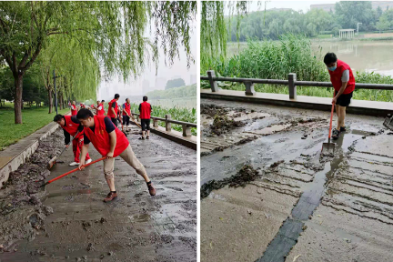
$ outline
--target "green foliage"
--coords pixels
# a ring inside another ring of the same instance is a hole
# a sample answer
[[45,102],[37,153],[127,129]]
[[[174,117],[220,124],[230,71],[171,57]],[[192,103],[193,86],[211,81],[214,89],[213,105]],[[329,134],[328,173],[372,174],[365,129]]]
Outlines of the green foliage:
[[[223,61],[218,59],[208,67],[216,71],[220,76],[251,78],[274,79],[288,79],[288,73],[297,73],[297,80],[318,81],[328,81],[328,75],[325,66],[322,61],[321,55],[314,56],[311,48],[311,44],[310,40],[293,36],[285,36],[279,42],[273,41],[253,42],[249,41],[247,47],[237,55]],[[206,74],[206,68],[201,68],[201,75]]]
[[378,23],[377,21],[376,28],[379,30],[385,30],[393,28],[393,9],[389,9],[384,12],[383,13],[380,17]]
[[195,97],[196,100],[196,96],[197,90],[195,84],[192,84],[194,85],[178,87],[169,89],[170,90],[155,90],[147,93],[146,95],[147,95],[149,99],[169,99],[173,98],[190,97]]
[[[152,116],[164,118],[166,114],[170,114],[171,115],[171,119],[186,122],[193,123],[197,123],[196,109],[194,108],[190,110],[189,109],[176,107],[170,108],[164,108],[160,106],[158,106],[152,105]],[[139,104],[132,103],[131,105],[131,109],[133,113],[139,113]],[[171,124],[172,128],[177,131],[181,132],[182,131],[182,127],[183,126],[179,125]],[[194,136],[197,135],[197,129],[192,127],[191,131]],[[165,122],[159,121],[159,125],[165,127]]]
[[[339,29],[348,28],[357,29],[357,23],[361,23],[359,30],[364,31],[384,30],[393,28],[392,23],[393,19],[391,14],[392,10],[372,10],[371,2],[363,1],[342,1],[335,4],[335,12],[327,12],[321,9],[313,9],[305,13],[301,11],[287,10],[274,10],[258,11],[246,14],[248,16],[236,15],[225,19],[229,33],[225,33],[228,37],[228,41],[233,41],[264,40],[269,39],[278,40],[283,34],[290,34],[301,35],[312,38],[324,33],[332,34],[338,36]],[[240,27],[235,26],[240,22]]]
[[[217,60],[209,67],[215,70],[218,76],[250,78],[273,79],[288,79],[288,73],[296,73],[298,81],[313,81],[330,82],[329,75],[322,61],[322,55],[314,56],[311,48],[311,44],[310,40],[289,36],[278,41],[249,42],[246,48],[237,55],[223,61]],[[393,102],[393,91],[374,90],[356,89],[353,98],[360,100],[365,100]],[[374,73],[356,72],[355,77],[357,83],[368,83],[389,84],[393,85],[393,78]],[[297,87],[297,95],[324,97],[332,97],[333,92],[333,88],[309,87]],[[284,94],[289,94],[288,86],[257,84],[253,86],[257,92]],[[244,91],[246,87],[242,84],[227,82],[218,82],[219,86],[224,89]],[[201,88],[210,88],[208,81],[201,81]],[[201,69],[201,75],[207,74]]]
[[[231,18],[235,13],[241,17],[247,10],[246,6],[247,2],[245,1],[230,1],[226,2],[222,1],[201,1],[201,19],[200,42],[200,63],[203,68],[210,64],[212,59],[223,59],[226,57],[227,35],[228,34],[226,21],[224,17],[224,9],[227,8],[230,10]],[[240,20],[236,25],[236,32],[239,32],[240,26]]]
[[165,89],[167,90],[171,88],[180,87],[185,86],[185,82],[182,78],[178,78],[176,79],[168,80],[166,84]]
[[[56,113],[48,114],[48,108],[46,107],[35,108],[35,107],[30,108],[26,108],[22,110],[25,117],[23,125],[15,125],[14,123],[13,106],[8,104],[6,108],[2,108],[0,111],[0,150],[2,150],[6,147],[14,143],[27,136],[46,125],[52,121]],[[70,111],[68,108],[63,110],[59,111],[59,113],[64,114]]]

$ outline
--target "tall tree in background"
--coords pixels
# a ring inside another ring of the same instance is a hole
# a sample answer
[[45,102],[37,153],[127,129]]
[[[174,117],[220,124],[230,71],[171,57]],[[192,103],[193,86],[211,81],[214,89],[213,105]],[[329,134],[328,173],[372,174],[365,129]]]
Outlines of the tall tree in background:
[[[54,2],[0,2],[0,61],[5,60],[14,78],[15,107],[15,124],[22,124],[22,115],[21,111],[23,88],[23,77],[39,57],[41,51],[47,47],[53,38],[58,38],[66,43],[74,38],[76,45],[74,51],[83,50],[93,53],[99,64],[106,74],[120,73],[125,79],[132,75],[140,74],[145,65],[147,54],[154,63],[158,64],[158,47],[163,49],[165,62],[172,64],[175,57],[179,57],[179,49],[183,46],[189,63],[194,61],[190,51],[190,21],[195,19],[196,9],[196,2],[75,2]],[[155,27],[151,32],[154,38],[153,42],[144,36],[148,23],[153,23]]]
[[374,18],[371,2],[367,1],[340,1],[335,4],[335,14],[338,20],[342,27],[342,28],[355,29],[357,28],[357,24],[358,22],[362,23],[362,28],[367,31],[372,29],[375,23]]
[[[247,10],[247,2],[245,1],[232,2],[214,1],[202,1],[201,19],[200,42],[200,58],[201,68],[204,68],[213,59],[219,57],[224,58],[226,55],[226,50],[228,38],[228,28],[224,17],[226,4],[231,16],[236,12],[237,15],[245,14]],[[237,26],[238,32],[240,27],[240,17],[238,20]]]

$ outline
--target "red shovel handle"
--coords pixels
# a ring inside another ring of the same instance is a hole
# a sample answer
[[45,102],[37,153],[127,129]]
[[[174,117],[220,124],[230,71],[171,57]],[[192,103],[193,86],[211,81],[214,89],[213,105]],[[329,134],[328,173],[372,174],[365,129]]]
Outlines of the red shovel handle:
[[[49,184],[57,180],[62,178],[63,177],[75,172],[79,170],[79,166],[78,168],[76,168],[55,178],[50,180],[43,185],[45,185]],[[90,166],[91,165],[102,160],[106,159],[108,157],[104,156],[106,157],[103,157],[83,166],[84,167]]]
[[331,113],[330,121],[329,134],[328,138],[330,139],[331,137],[332,123],[333,116],[334,112],[334,108],[335,104],[333,102],[332,106]]

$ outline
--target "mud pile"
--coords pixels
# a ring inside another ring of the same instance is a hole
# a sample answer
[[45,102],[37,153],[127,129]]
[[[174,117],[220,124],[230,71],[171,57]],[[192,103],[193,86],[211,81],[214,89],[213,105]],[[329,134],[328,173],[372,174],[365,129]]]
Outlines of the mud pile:
[[36,233],[41,230],[45,217],[53,212],[53,208],[42,205],[42,201],[46,196],[45,190],[39,186],[44,184],[45,179],[51,174],[47,169],[47,162],[54,156],[59,154],[64,146],[64,137],[61,130],[57,130],[51,136],[40,142],[39,146],[28,162],[20,166],[17,170],[10,173],[9,180],[4,184],[4,188],[0,190],[0,245],[2,248],[0,252],[8,251],[12,251],[12,246],[15,241],[24,238],[33,239]]
[[209,182],[202,185],[201,190],[201,199],[205,198],[206,197],[214,190],[216,190],[224,187],[229,184],[229,187],[237,187],[242,186],[242,187],[246,186],[247,183],[253,181],[258,177],[259,173],[259,172],[249,165],[244,165],[239,171],[238,173],[230,177],[219,181],[213,180],[209,181]]
[[210,128],[212,133],[218,135],[224,134],[233,129],[237,127],[240,127],[245,125],[246,124],[240,121],[237,121],[230,119],[225,115],[215,115],[213,123]]

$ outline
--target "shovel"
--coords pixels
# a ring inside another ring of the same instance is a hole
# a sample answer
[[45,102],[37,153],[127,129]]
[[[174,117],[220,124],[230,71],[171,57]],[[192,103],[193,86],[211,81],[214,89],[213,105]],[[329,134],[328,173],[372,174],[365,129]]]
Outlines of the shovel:
[[[79,170],[79,167],[78,167],[74,169],[57,177],[52,179],[45,183],[46,184],[41,185],[41,187],[43,187],[63,177],[75,172]],[[104,156],[106,157],[103,157],[83,166],[84,167],[90,166],[91,165],[102,160],[106,159],[108,157]],[[37,180],[36,182],[38,182]]]
[[335,146],[335,144],[334,143],[330,143],[331,137],[332,124],[334,109],[335,104],[333,103],[332,105],[330,121],[329,131],[328,138],[328,143],[323,143],[322,149],[321,151],[322,155],[327,154],[334,154]]

